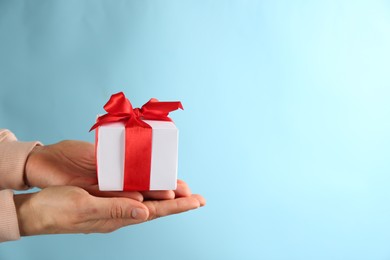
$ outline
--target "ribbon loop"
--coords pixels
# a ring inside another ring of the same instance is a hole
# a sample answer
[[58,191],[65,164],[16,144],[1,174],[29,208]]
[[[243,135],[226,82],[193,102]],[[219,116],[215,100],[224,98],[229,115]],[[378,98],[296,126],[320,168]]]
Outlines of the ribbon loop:
[[110,114],[132,114],[133,110],[133,108],[130,102],[125,96],[122,91],[118,93],[114,94],[110,97],[109,101],[105,104],[104,109]]

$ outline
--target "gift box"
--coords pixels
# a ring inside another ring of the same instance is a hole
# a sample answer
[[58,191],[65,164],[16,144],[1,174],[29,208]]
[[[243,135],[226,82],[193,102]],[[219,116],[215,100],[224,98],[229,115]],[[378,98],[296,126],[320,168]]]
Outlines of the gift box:
[[98,117],[96,123],[90,130],[96,129],[96,148],[97,171],[99,189],[103,191],[133,191],[156,190],[176,190],[178,157],[178,130],[173,122],[168,116],[169,112],[182,108],[181,102],[161,102],[156,99],[152,99],[140,108],[133,108],[129,100],[121,92],[111,96],[104,108],[108,113]]

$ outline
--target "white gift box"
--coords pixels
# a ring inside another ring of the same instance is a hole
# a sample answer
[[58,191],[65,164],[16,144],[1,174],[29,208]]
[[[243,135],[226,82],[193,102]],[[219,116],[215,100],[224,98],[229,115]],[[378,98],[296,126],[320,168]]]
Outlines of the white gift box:
[[[116,122],[102,125],[97,130],[96,150],[97,162],[98,184],[101,191],[123,191],[125,156],[125,127],[123,122]],[[178,148],[178,130],[173,122],[166,121],[144,120],[145,123],[149,124],[152,128],[152,148],[150,178],[150,190],[175,190],[177,185]]]

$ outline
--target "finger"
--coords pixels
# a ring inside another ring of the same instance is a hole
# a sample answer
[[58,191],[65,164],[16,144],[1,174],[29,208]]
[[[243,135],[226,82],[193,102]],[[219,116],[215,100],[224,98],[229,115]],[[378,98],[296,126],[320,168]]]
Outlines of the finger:
[[192,196],[196,198],[199,202],[200,203],[200,207],[202,207],[206,205],[206,201],[204,197],[198,194],[193,194]]
[[93,185],[91,186],[83,188],[86,190],[92,195],[99,197],[120,197],[127,198],[142,202],[143,200],[143,196],[140,192],[134,191],[100,191],[98,187],[98,185]]
[[149,215],[148,220],[153,220],[153,219],[179,213],[185,212],[190,210],[195,209],[200,207],[200,203],[197,197],[193,196],[188,197],[184,197],[171,200],[151,201],[146,201],[142,203],[149,209]]
[[165,200],[174,199],[175,197],[175,192],[171,190],[166,190],[164,191],[145,191],[141,192],[145,200]]
[[175,191],[175,196],[176,198],[183,197],[187,197],[191,195],[192,194],[190,189],[186,182],[185,182],[182,180],[178,180],[177,183],[177,189]]
[[89,218],[97,220],[98,219],[105,219],[112,220],[125,221],[124,224],[129,225],[129,224],[142,222],[148,219],[148,208],[140,202],[132,199],[126,198],[109,198],[93,197],[91,204],[91,210]]
[[141,192],[144,197],[145,200],[163,200],[172,199],[180,197],[187,197],[191,195],[191,191],[187,184],[183,181],[181,180],[177,180],[177,186],[176,190],[172,191],[171,190],[163,191],[147,191]]

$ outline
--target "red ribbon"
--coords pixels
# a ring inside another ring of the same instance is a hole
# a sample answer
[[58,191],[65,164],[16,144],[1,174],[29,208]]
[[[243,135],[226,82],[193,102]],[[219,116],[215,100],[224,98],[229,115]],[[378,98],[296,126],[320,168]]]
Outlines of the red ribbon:
[[168,116],[170,112],[179,109],[183,109],[181,102],[161,102],[156,99],[152,98],[140,108],[133,108],[130,102],[125,96],[122,91],[112,95],[108,102],[103,106],[107,114],[100,116],[90,130],[91,131],[98,127],[107,123],[118,122],[125,122],[125,152],[124,185],[123,190],[149,190],[150,186],[151,153],[152,151],[152,130],[151,126],[141,120],[173,121]]

